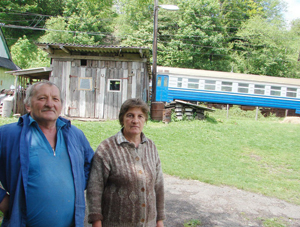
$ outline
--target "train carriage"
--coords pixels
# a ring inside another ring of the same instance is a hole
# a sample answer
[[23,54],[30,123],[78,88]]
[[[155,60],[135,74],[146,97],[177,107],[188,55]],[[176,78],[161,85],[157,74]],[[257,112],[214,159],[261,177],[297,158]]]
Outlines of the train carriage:
[[164,67],[157,66],[156,97],[156,101],[170,102],[176,99],[191,101],[195,101],[213,103],[218,103],[240,105],[290,109],[294,109],[297,114],[300,114],[300,79],[276,77],[225,72],[180,68]]

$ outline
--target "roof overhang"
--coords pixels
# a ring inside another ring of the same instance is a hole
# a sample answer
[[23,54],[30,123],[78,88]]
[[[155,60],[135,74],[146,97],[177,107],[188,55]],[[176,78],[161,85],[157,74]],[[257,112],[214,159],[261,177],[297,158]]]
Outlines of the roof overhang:
[[8,71],[4,73],[7,73],[16,76],[22,76],[33,79],[44,79],[48,80],[49,78],[50,72],[52,71],[52,67],[42,67],[38,68],[33,68],[21,70]]
[[64,53],[72,55],[74,53],[82,52],[91,53],[113,53],[117,55],[115,56],[119,56],[124,53],[137,54],[142,58],[149,58],[150,54],[150,52],[149,48],[143,47],[138,47],[118,46],[96,45],[84,45],[76,44],[44,43],[36,43],[37,46],[41,49],[45,51],[50,54],[54,54],[56,50],[57,51],[63,51]]

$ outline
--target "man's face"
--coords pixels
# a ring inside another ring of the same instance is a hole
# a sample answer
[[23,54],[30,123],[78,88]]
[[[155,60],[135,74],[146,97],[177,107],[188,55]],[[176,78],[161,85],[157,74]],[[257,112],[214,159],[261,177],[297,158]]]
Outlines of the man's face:
[[42,85],[37,85],[34,89],[32,99],[31,97],[31,102],[30,106],[26,106],[27,111],[28,111],[33,119],[37,121],[38,124],[44,124],[56,122],[56,121],[59,116],[61,112],[62,107],[59,89],[55,86],[53,86],[46,84],[40,84]]

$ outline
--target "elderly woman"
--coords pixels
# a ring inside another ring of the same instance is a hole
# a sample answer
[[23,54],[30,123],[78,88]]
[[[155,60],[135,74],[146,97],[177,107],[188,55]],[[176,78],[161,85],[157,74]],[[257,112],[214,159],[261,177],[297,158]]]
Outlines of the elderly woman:
[[87,189],[87,199],[89,211],[88,221],[95,227],[101,226],[106,227],[133,227],[137,226],[154,227],[162,227],[165,218],[164,203],[164,189],[163,176],[161,164],[155,144],[142,133],[144,125],[148,118],[148,108],[146,103],[139,99],[129,99],[122,104],[119,115],[119,119],[122,129],[115,135],[103,141],[97,148],[93,161]]

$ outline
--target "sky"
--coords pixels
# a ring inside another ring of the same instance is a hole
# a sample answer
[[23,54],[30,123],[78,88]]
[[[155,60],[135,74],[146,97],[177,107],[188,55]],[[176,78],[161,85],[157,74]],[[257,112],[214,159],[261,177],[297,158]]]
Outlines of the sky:
[[300,18],[300,0],[285,0],[283,1],[287,2],[287,12],[284,14],[285,18],[288,22],[288,23],[294,19],[299,18]]

